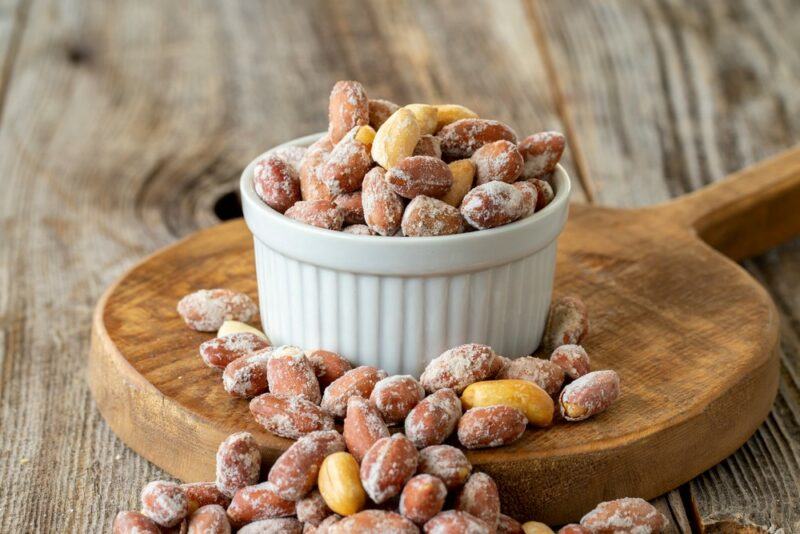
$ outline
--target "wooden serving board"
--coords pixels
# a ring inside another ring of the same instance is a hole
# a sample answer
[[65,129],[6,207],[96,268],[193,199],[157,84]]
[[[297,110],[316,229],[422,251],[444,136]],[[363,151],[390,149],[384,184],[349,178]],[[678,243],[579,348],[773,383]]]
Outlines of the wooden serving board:
[[[582,423],[560,423],[549,429],[531,430],[512,446],[468,453],[472,463],[498,480],[505,512],[521,519],[535,518],[553,525],[575,520],[601,500],[625,496],[653,498],[682,484],[734,452],[754,431],[770,410],[778,382],[778,318],[773,304],[763,288],[732,260],[764,251],[800,231],[800,149],[794,149],[700,191],[666,204],[636,211],[575,206],[559,243],[555,294],[575,294],[584,299],[590,311],[591,332],[585,344],[595,369],[614,368],[621,375],[622,397],[609,411]],[[241,219],[199,232],[143,260],[104,294],[95,311],[88,379],[100,411],[117,434],[134,450],[183,481],[213,480],[215,452],[220,441],[234,431],[247,430],[255,434],[269,463],[292,442],[260,430],[249,414],[247,401],[232,398],[223,391],[219,372],[205,366],[197,354],[198,344],[212,336],[187,329],[174,309],[180,297],[199,288],[228,287],[256,296],[252,238]]]

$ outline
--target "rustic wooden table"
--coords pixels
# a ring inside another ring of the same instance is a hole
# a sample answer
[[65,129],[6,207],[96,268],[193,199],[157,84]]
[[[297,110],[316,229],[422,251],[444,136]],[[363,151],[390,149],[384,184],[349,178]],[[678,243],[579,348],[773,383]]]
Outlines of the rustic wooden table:
[[[620,206],[647,205],[690,191],[800,140],[800,3],[796,0],[501,1],[171,2],[148,0],[109,2],[0,0],[0,216],[0,481],[0,532],[95,532],[107,529],[117,510],[135,507],[140,486],[165,474],[127,449],[101,420],[85,384],[85,367],[91,311],[103,289],[142,256],[195,230],[238,215],[234,189],[243,166],[261,150],[283,140],[324,129],[327,94],[335,79],[362,80],[370,94],[398,101],[454,101],[513,124],[520,133],[555,128],[569,133],[568,168],[585,184],[575,200]],[[655,502],[671,517],[673,530],[800,532],[800,243],[797,239],[743,265],[769,289],[782,315],[782,375],[774,410],[756,434],[731,458]]]

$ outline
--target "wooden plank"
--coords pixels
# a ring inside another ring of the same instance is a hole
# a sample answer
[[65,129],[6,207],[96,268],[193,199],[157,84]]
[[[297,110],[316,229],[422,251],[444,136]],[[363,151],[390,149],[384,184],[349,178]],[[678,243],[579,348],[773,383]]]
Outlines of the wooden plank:
[[[778,0],[761,2],[621,1],[594,3],[542,0],[538,5],[556,63],[562,67],[567,96],[600,202],[631,207],[650,204],[697,188],[728,173],[789,146],[800,138],[800,95],[796,90],[800,77],[800,4]],[[690,484],[698,518],[712,530],[735,529],[738,523],[788,531],[800,530],[800,499],[796,498],[800,469],[798,462],[798,363],[800,359],[796,268],[798,240],[744,265],[769,288],[782,310],[783,368],[779,396],[770,418],[737,453]]]

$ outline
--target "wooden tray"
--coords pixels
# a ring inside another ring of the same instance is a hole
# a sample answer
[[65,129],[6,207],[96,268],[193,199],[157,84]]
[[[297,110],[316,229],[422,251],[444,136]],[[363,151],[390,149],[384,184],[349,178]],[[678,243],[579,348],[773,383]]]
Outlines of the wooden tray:
[[[778,382],[778,317],[766,291],[733,261],[714,250],[713,246],[736,260],[765,250],[800,231],[800,149],[794,149],[698,192],[663,205],[639,210],[619,210],[575,205],[559,245],[556,294],[574,293],[586,301],[591,316],[591,333],[585,344],[595,369],[614,368],[621,374],[623,396],[610,410],[586,422],[557,425],[547,430],[531,430],[512,446],[468,453],[472,463],[499,481],[504,510],[514,516],[559,524],[576,519],[601,500],[625,496],[652,498],[679,486],[732,453],[751,435],[770,410]],[[197,233],[143,260],[105,293],[95,309],[88,380],[101,413],[121,439],[137,452],[183,481],[213,480],[216,446],[230,433],[245,429],[256,435],[269,462],[291,443],[260,430],[249,414],[247,401],[230,398],[223,390],[219,373],[204,366],[197,353],[198,345],[211,336],[189,330],[174,310],[179,297],[198,288],[229,287],[256,296],[251,236],[241,219]]]

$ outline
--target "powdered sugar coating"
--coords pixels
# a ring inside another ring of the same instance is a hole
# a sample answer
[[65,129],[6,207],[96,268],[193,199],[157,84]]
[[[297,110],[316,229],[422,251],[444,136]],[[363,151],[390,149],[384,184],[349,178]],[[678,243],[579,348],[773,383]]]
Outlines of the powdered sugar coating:
[[380,235],[387,236],[395,234],[400,228],[404,207],[403,199],[392,190],[385,178],[386,171],[379,167],[375,167],[366,174],[362,187],[362,203],[365,220],[370,229]]
[[363,487],[367,494],[375,503],[379,504],[399,494],[405,484],[416,472],[418,463],[418,453],[412,442],[400,432],[379,440],[368,450],[361,463],[360,476]]
[[270,519],[266,519],[247,524],[237,531],[238,534],[302,534],[303,530],[303,526],[301,522],[293,518],[274,518]]
[[309,523],[314,526],[318,526],[322,521],[332,513],[321,494],[318,490],[314,490],[308,496],[296,502],[296,513],[299,520],[305,523]]
[[558,531],[557,534],[592,534],[592,531],[578,524],[573,523],[562,526]]
[[336,196],[345,193],[354,192],[360,188],[365,175],[372,165],[372,159],[368,147],[354,138],[358,128],[354,128],[352,132],[348,133],[334,148],[321,168],[319,176],[332,195]]
[[534,178],[538,178],[552,171],[560,159],[565,147],[566,141],[564,135],[558,132],[548,131],[534,134],[527,137],[520,142],[518,148],[524,159],[524,169],[523,174],[525,179]]
[[447,164],[440,159],[428,156],[410,156],[401,160],[386,172],[385,178],[394,192],[405,198],[412,199],[419,195],[436,197],[446,194],[453,182],[452,172]]
[[227,511],[230,520],[236,526],[260,520],[292,516],[295,512],[295,503],[282,497],[277,487],[268,481],[259,484],[248,486],[237,491]]
[[528,183],[534,186],[537,190],[536,205],[536,211],[540,210],[547,206],[554,198],[555,194],[551,184],[544,180],[538,179],[530,179],[519,183]]
[[242,398],[251,398],[268,390],[268,363],[273,349],[269,347],[242,357],[227,365],[223,373],[223,386],[226,392],[234,396]]
[[217,504],[210,504],[199,508],[190,518],[188,524],[188,534],[231,534],[231,527],[225,509]]
[[581,525],[593,532],[608,534],[624,533],[637,534],[654,534],[662,532],[669,523],[666,517],[653,506],[641,498],[624,498],[601,503],[593,510],[584,516],[581,520]]
[[333,202],[326,200],[310,200],[297,202],[285,212],[286,217],[320,228],[337,231],[342,229],[344,218],[343,213],[339,210]]
[[362,200],[362,191],[356,191],[349,193],[344,193],[336,196],[333,201],[336,206],[340,209],[343,214],[345,224],[354,225],[364,225],[365,221]]
[[473,343],[456,346],[446,351],[428,363],[420,378],[421,383],[427,392],[432,392],[445,388],[449,388],[460,394],[469,384],[491,378],[497,369],[496,355],[492,349],[485,345]]
[[254,484],[258,482],[261,464],[261,455],[259,446],[252,435],[247,432],[239,432],[230,435],[221,443],[216,454],[216,483],[221,492],[231,498],[238,489]]
[[328,528],[328,534],[418,534],[419,530],[412,522],[400,515],[394,512],[382,510],[364,510],[353,515],[343,518]]
[[217,504],[226,509],[230,503],[230,498],[222,492],[214,482],[198,482],[194,483],[181,484],[181,488],[187,496],[189,515],[199,508],[211,504]]
[[442,155],[441,146],[441,140],[433,135],[427,134],[421,136],[414,150],[413,155],[416,156],[428,156],[441,159]]
[[455,509],[461,511],[465,512],[484,521],[493,529],[496,527],[497,522],[500,512],[500,502],[498,489],[494,481],[488,474],[480,473],[473,473],[467,481],[456,499]]
[[267,479],[273,483],[282,497],[288,500],[297,501],[306,495],[313,487],[316,482],[319,469],[325,457],[336,452],[345,451],[345,443],[342,436],[334,430],[324,430],[311,433],[300,438],[283,453],[272,466]]
[[316,375],[302,349],[293,346],[286,345],[274,348],[267,364],[268,380],[271,392],[275,394],[290,397],[300,397],[318,405],[322,397]]
[[285,211],[301,198],[301,193],[299,176],[292,166],[279,157],[273,154],[267,154],[256,161],[254,172],[254,189],[258,196],[271,208],[281,213]]
[[538,204],[539,194],[539,189],[533,183],[526,181],[519,181],[512,184],[522,195],[522,214],[520,218],[525,218],[535,213]]
[[390,101],[383,99],[369,99],[369,125],[373,127],[376,130],[396,111],[400,108],[400,106]]
[[510,184],[500,181],[491,181],[474,188],[468,192],[462,201],[460,208],[461,214],[470,225],[480,230],[487,229],[507,224],[518,220],[525,212],[524,200],[520,191]]
[[390,435],[388,429],[376,407],[369,400],[356,396],[348,398],[346,416],[344,421],[343,434],[348,450],[360,464],[366,453],[375,442]]
[[561,415],[568,421],[579,421],[584,420],[605,410],[617,399],[620,393],[620,382],[618,374],[612,370],[602,370],[588,373],[569,384],[562,390],[559,400]]
[[408,205],[403,215],[401,226],[404,235],[410,237],[420,237],[457,234],[462,232],[465,225],[459,210],[442,201],[423,195],[415,197]]
[[188,515],[188,500],[185,494],[178,484],[167,481],[152,481],[143,488],[141,496],[142,513],[157,524],[163,527],[172,527],[181,522]]
[[199,350],[200,355],[206,365],[213,368],[224,369],[228,364],[237,359],[252,353],[269,347],[269,342],[259,335],[249,332],[240,332],[217,338],[206,341],[200,345]]
[[516,144],[517,137],[515,132],[508,126],[498,121],[478,118],[465,118],[445,125],[437,134],[441,141],[441,147],[443,156],[450,159],[458,159],[471,157],[473,153],[485,144],[500,140],[506,140]]
[[472,471],[472,467],[469,461],[461,450],[449,445],[434,445],[421,449],[419,459],[418,472],[432,475],[440,478],[448,489],[456,489],[464,484]]
[[418,449],[440,444],[452,434],[461,416],[461,401],[452,389],[444,388],[436,391],[421,401],[409,414],[405,421],[405,434]]
[[501,513],[498,517],[497,528],[497,534],[525,534],[521,524],[514,519],[506,515]]
[[550,361],[530,356],[526,356],[511,360],[505,368],[499,372],[496,378],[501,379],[514,379],[525,380],[533,383],[545,390],[550,396],[554,396],[558,394],[564,381],[564,370],[554,363]]
[[322,167],[332,151],[334,146],[327,134],[309,146],[302,164],[300,172],[300,183],[302,200],[332,200],[333,196],[322,181],[320,174]]
[[448,510],[439,513],[424,525],[424,530],[425,534],[491,534],[492,530],[486,522],[466,512],[455,510]]
[[331,430],[335,427],[333,418],[318,406],[307,399],[298,396],[292,397],[281,396],[270,393],[266,393],[253,399],[250,403],[249,408],[256,421],[269,432],[279,436],[291,439],[297,439],[312,432],[320,430]]
[[589,328],[588,312],[585,305],[579,298],[571,296],[564,296],[554,300],[551,304],[542,342],[546,351],[551,352],[561,345],[572,344],[578,345],[586,338]]
[[159,527],[149,518],[140,512],[134,511],[121,511],[115,517],[112,528],[113,534],[161,534]]
[[387,424],[395,424],[404,421],[409,412],[425,397],[425,391],[421,384],[413,377],[409,375],[394,375],[383,379],[376,384],[370,396],[370,400],[374,405]]
[[524,433],[528,422],[526,416],[519,409],[503,405],[471,408],[464,413],[458,422],[458,435],[459,441],[466,449],[492,448],[507,445],[519,439]]
[[187,295],[180,300],[177,306],[177,310],[188,326],[196,330],[206,332],[216,332],[225,320],[248,322],[257,314],[258,309],[254,302],[245,294],[226,289],[203,289]]
[[290,165],[292,169],[296,172],[298,177],[299,177],[303,162],[308,149],[307,147],[292,145],[287,146],[282,146],[274,148],[268,151],[267,154],[278,157]]
[[425,474],[420,474],[411,478],[406,484],[401,494],[399,505],[399,510],[402,515],[419,525],[423,524],[440,512],[443,507],[447,494],[447,490],[444,484],[439,478]]
[[322,388],[326,387],[352,369],[352,366],[348,360],[337,353],[320,349],[305,352]]
[[324,410],[336,417],[343,418],[346,412],[348,399],[353,396],[357,396],[365,398],[369,397],[376,383],[387,376],[386,372],[371,366],[361,366],[347,372],[325,389],[321,404]]
[[582,346],[569,344],[560,346],[554,350],[550,357],[550,361],[557,365],[572,379],[576,379],[586,374],[590,371],[590,362],[588,354]]
[[355,235],[372,236],[377,235],[377,233],[373,231],[365,224],[354,224],[343,228],[343,232]]
[[332,143],[337,143],[353,128],[360,125],[365,125],[369,123],[369,101],[364,88],[358,81],[338,81],[332,89],[329,101],[329,133]]
[[515,144],[506,140],[500,140],[485,144],[472,154],[471,159],[476,168],[476,183],[480,185],[496,179],[511,184],[520,176],[523,166],[523,159]]

